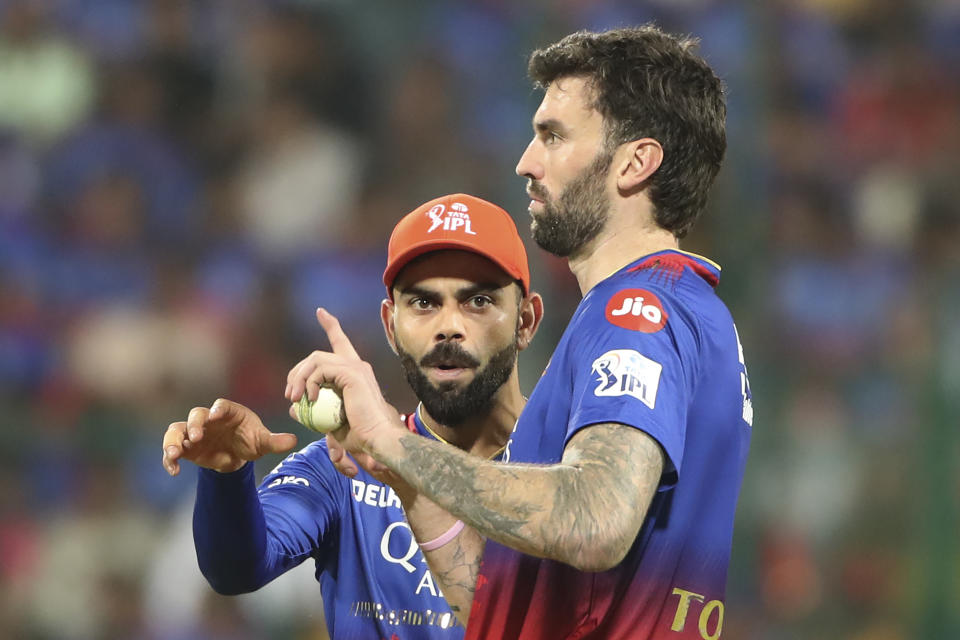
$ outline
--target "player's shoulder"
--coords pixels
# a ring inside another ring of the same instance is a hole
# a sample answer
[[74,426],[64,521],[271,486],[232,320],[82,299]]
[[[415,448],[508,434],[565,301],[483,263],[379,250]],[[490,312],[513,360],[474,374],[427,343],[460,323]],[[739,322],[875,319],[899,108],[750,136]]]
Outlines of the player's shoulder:
[[719,284],[721,267],[710,259],[699,255],[678,250],[666,250],[643,257],[614,275],[611,280],[632,283],[645,286],[658,291],[664,296],[685,298],[701,296],[715,297],[715,287]]
[[320,458],[329,458],[327,442],[325,437],[322,437],[309,443],[297,452],[291,455],[300,454],[306,458],[312,460]]
[[288,454],[268,475],[287,472],[297,469],[308,470],[320,475],[330,475],[335,474],[339,475],[329,458],[329,451],[324,437],[309,443],[300,449]]
[[720,266],[707,258],[678,250],[665,250],[639,259],[598,284],[595,291],[600,299],[613,300],[619,310],[627,298],[643,299],[624,311],[624,315],[631,314],[657,316],[653,309],[644,309],[646,305],[656,305],[673,311],[696,315],[711,311],[716,304],[723,306],[715,291],[720,279]]
[[578,309],[576,320],[580,330],[600,331],[618,328],[643,333],[657,333],[666,326],[668,318],[686,304],[678,295],[675,289],[650,280],[645,274],[619,273],[598,284],[585,296]]
[[664,251],[640,258],[594,286],[583,299],[570,329],[582,338],[576,342],[582,345],[609,340],[649,343],[649,338],[686,349],[698,350],[702,340],[704,325],[716,324],[706,316],[726,315],[726,309],[713,290],[719,279],[719,266],[706,259],[676,251]]

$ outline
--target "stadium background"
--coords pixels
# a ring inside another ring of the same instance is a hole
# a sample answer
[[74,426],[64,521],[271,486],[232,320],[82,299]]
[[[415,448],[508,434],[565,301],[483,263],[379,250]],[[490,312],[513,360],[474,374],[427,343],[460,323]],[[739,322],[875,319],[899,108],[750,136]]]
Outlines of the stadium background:
[[[339,315],[362,353],[374,362],[389,397],[402,409],[413,405],[379,327],[380,274],[388,232],[401,214],[436,195],[463,190],[501,203],[527,228],[523,182],[513,175],[539,97],[524,78],[526,53],[571,31],[656,20],[667,29],[700,35],[703,53],[729,85],[729,152],[708,212],[686,246],[725,266],[720,290],[738,321],[751,375],[756,411],[754,442],[739,510],[723,637],[741,640],[960,638],[958,530],[960,435],[960,213],[960,3],[949,0],[594,1],[330,2],[3,0],[0,14],[0,638],[304,639],[325,637],[317,584],[303,567],[257,595],[231,599],[213,595],[198,576],[189,531],[193,473],[169,479],[160,466],[160,440],[167,423],[222,395],[253,406],[274,429],[292,429],[281,394],[286,370],[309,350],[324,345],[311,310],[322,303]],[[579,297],[566,266],[528,245],[548,316],[533,348],[520,359],[525,389],[530,390]]]

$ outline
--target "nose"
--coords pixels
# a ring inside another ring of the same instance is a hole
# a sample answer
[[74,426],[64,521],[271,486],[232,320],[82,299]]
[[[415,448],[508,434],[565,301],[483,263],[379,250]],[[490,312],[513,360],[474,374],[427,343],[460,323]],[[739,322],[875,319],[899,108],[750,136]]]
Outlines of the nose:
[[435,342],[454,341],[462,341],[465,337],[465,328],[462,316],[457,305],[444,305],[437,317],[437,326],[435,336]]
[[543,165],[536,156],[536,149],[537,139],[533,138],[526,148],[518,162],[515,171],[518,176],[534,180],[542,180],[544,174]]

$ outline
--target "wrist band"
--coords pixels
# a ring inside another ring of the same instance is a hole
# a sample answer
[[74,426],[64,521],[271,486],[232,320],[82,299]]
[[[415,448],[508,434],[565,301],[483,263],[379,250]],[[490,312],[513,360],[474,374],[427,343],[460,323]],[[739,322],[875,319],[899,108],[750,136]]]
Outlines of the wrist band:
[[465,525],[461,520],[457,520],[447,531],[436,538],[425,543],[420,544],[421,549],[424,551],[430,551],[435,550],[445,545],[458,535],[463,529]]

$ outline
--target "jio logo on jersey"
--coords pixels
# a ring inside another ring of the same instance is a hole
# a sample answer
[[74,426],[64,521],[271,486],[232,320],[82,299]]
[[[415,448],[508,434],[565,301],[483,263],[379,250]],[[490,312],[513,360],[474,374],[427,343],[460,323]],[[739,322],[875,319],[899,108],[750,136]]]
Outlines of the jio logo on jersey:
[[666,324],[668,317],[659,298],[650,291],[643,289],[624,289],[616,293],[609,301],[606,306],[605,314],[608,321],[615,325],[627,329],[647,333],[654,333],[662,329]]
[[663,365],[631,349],[617,349],[606,352],[593,362],[592,369],[598,376],[594,394],[599,397],[632,396],[641,401],[651,409],[654,408]]

